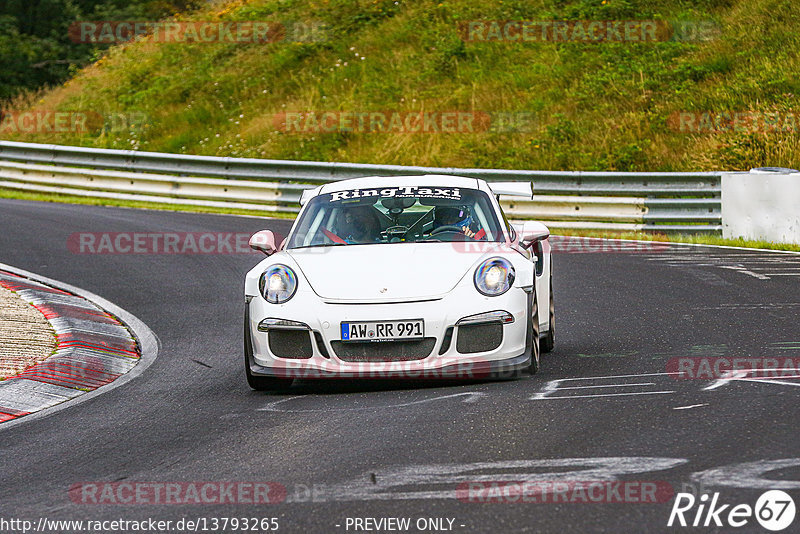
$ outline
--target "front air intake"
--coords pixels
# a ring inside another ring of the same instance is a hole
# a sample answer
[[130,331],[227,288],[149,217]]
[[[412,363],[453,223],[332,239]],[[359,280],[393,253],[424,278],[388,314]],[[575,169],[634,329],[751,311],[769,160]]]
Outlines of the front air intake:
[[503,324],[497,322],[495,323],[490,323],[466,325],[461,325],[457,327],[456,338],[456,349],[458,353],[465,354],[477,353],[491,351],[496,349],[501,345],[503,338]]
[[288,329],[281,329],[270,329],[268,333],[268,341],[270,352],[275,356],[279,358],[290,359],[308,359],[312,357],[313,351],[310,332],[306,330]]

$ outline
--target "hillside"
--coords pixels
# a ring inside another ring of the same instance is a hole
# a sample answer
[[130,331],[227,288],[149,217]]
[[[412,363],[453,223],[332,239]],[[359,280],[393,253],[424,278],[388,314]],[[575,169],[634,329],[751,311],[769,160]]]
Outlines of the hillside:
[[[571,170],[735,170],[767,165],[800,166],[800,147],[793,112],[800,93],[800,4],[791,0],[508,0],[489,2],[478,0],[409,1],[405,0],[255,0],[230,2],[179,16],[182,21],[263,21],[281,25],[285,32],[267,43],[154,42],[152,36],[110,48],[102,59],[79,72],[64,86],[6,104],[7,113],[88,112],[104,117],[133,117],[131,127],[100,128],[101,122],[80,131],[26,133],[7,117],[0,127],[0,139],[209,155],[442,166]],[[589,43],[572,33],[587,21],[632,21],[655,25],[657,39],[644,42],[628,39]],[[489,21],[570,21],[570,39],[496,40]],[[413,132],[416,119],[430,121],[421,128],[440,131]],[[485,26],[469,26],[469,21],[484,21]]]
[[60,84],[68,80],[77,69],[91,63],[107,48],[107,44],[86,42],[73,39],[70,29],[74,22],[93,20],[149,20],[167,16],[200,4],[201,0],[3,0],[0,4],[0,104],[25,90],[35,90]]

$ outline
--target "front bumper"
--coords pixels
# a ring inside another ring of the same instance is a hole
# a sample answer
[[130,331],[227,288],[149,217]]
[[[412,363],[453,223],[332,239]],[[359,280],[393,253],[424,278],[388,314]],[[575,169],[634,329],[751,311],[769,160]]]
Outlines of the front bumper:
[[[473,379],[516,376],[530,365],[532,348],[526,345],[529,295],[525,290],[515,287],[499,297],[476,296],[474,290],[457,289],[444,297],[429,301],[372,304],[348,304],[325,302],[312,292],[299,292],[290,302],[280,305],[269,304],[259,296],[253,297],[247,305],[246,318],[251,339],[252,353],[247,356],[252,375],[291,378],[352,378]],[[350,321],[409,320],[424,319],[426,342],[417,344],[413,351],[398,345],[396,354],[386,342],[367,342],[359,347],[349,344],[345,347],[341,342],[340,323]],[[488,347],[470,346],[477,338],[469,339],[467,325],[457,324],[463,318],[500,309],[514,317],[513,322],[504,324],[492,320],[491,330],[502,333]],[[371,346],[381,353],[378,360],[371,359]],[[476,347],[491,349],[468,352]],[[279,338],[286,343],[279,346],[275,341]],[[353,362],[353,352],[360,354]],[[262,323],[266,319],[281,319]]]

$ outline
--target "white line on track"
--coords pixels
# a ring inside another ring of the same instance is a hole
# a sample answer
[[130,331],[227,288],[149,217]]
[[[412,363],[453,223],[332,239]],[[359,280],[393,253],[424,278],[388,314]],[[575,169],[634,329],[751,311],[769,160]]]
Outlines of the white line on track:
[[700,407],[708,406],[710,404],[706,403],[701,403],[703,404],[696,404],[687,406],[675,407],[672,409],[677,410],[682,410],[695,408]]
[[766,275],[754,272],[743,267],[723,265],[721,265],[718,267],[725,269],[733,270],[740,273],[748,275],[760,280],[769,280],[769,277]]
[[769,373],[785,372],[787,371],[796,372],[800,371],[800,368],[789,368],[775,369],[772,368],[768,369],[753,369],[732,371],[729,375],[716,380],[712,384],[702,389],[705,391],[713,390],[726,385],[733,381],[738,381],[759,382],[795,386],[800,386],[800,383],[785,382],[775,379],[779,378],[783,379],[790,378],[800,378],[800,376],[776,376],[775,378],[767,377],[753,377],[748,375],[752,373],[761,372],[765,371]]
[[654,385],[656,383],[650,382],[648,383],[619,384],[600,385],[592,386],[580,386],[562,387],[558,388],[559,392],[561,390],[588,389],[599,388],[624,387],[645,386]]
[[[780,380],[765,379],[746,378],[740,379],[740,381],[753,382],[767,383],[785,385],[791,386],[800,387],[800,383],[785,382]],[[786,377],[789,378],[797,378],[795,377]]]
[[585,398],[608,397],[624,396],[643,395],[668,394],[675,393],[675,391],[670,390],[668,391],[640,392],[615,393],[609,394],[579,395],[575,396],[561,396],[557,397],[549,396],[538,397],[530,400],[554,400],[561,399],[563,400]]
[[601,380],[606,380],[647,377],[660,376],[680,376],[684,373],[676,372],[661,372],[659,373],[648,373],[602,376],[568,378],[549,381],[539,392],[533,394],[528,400],[567,399],[573,399],[599,397],[610,397],[640,395],[667,394],[675,393],[675,391],[669,390],[660,391],[626,392],[603,394],[578,395],[570,396],[549,396],[563,390],[575,390],[584,389],[607,388],[645,387],[657,385],[655,382],[637,383],[598,384],[586,386],[562,386],[563,383],[572,381]]
[[730,381],[746,376],[747,372],[745,371],[734,371],[729,376],[721,378],[716,380],[711,384],[703,389],[703,391],[709,391],[714,390],[722,386],[727,385]]

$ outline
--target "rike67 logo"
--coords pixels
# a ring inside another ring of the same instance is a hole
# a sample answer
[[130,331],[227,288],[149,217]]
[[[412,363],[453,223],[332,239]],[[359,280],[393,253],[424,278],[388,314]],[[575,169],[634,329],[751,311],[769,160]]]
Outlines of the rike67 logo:
[[785,492],[780,490],[769,490],[762,494],[757,500],[754,507],[747,504],[723,504],[719,502],[720,492],[715,492],[711,497],[706,493],[701,494],[698,499],[691,493],[677,493],[668,521],[667,526],[718,527],[726,526],[736,528],[750,524],[753,518],[764,528],[771,531],[782,531],[793,523],[796,512],[795,504],[793,498]]

